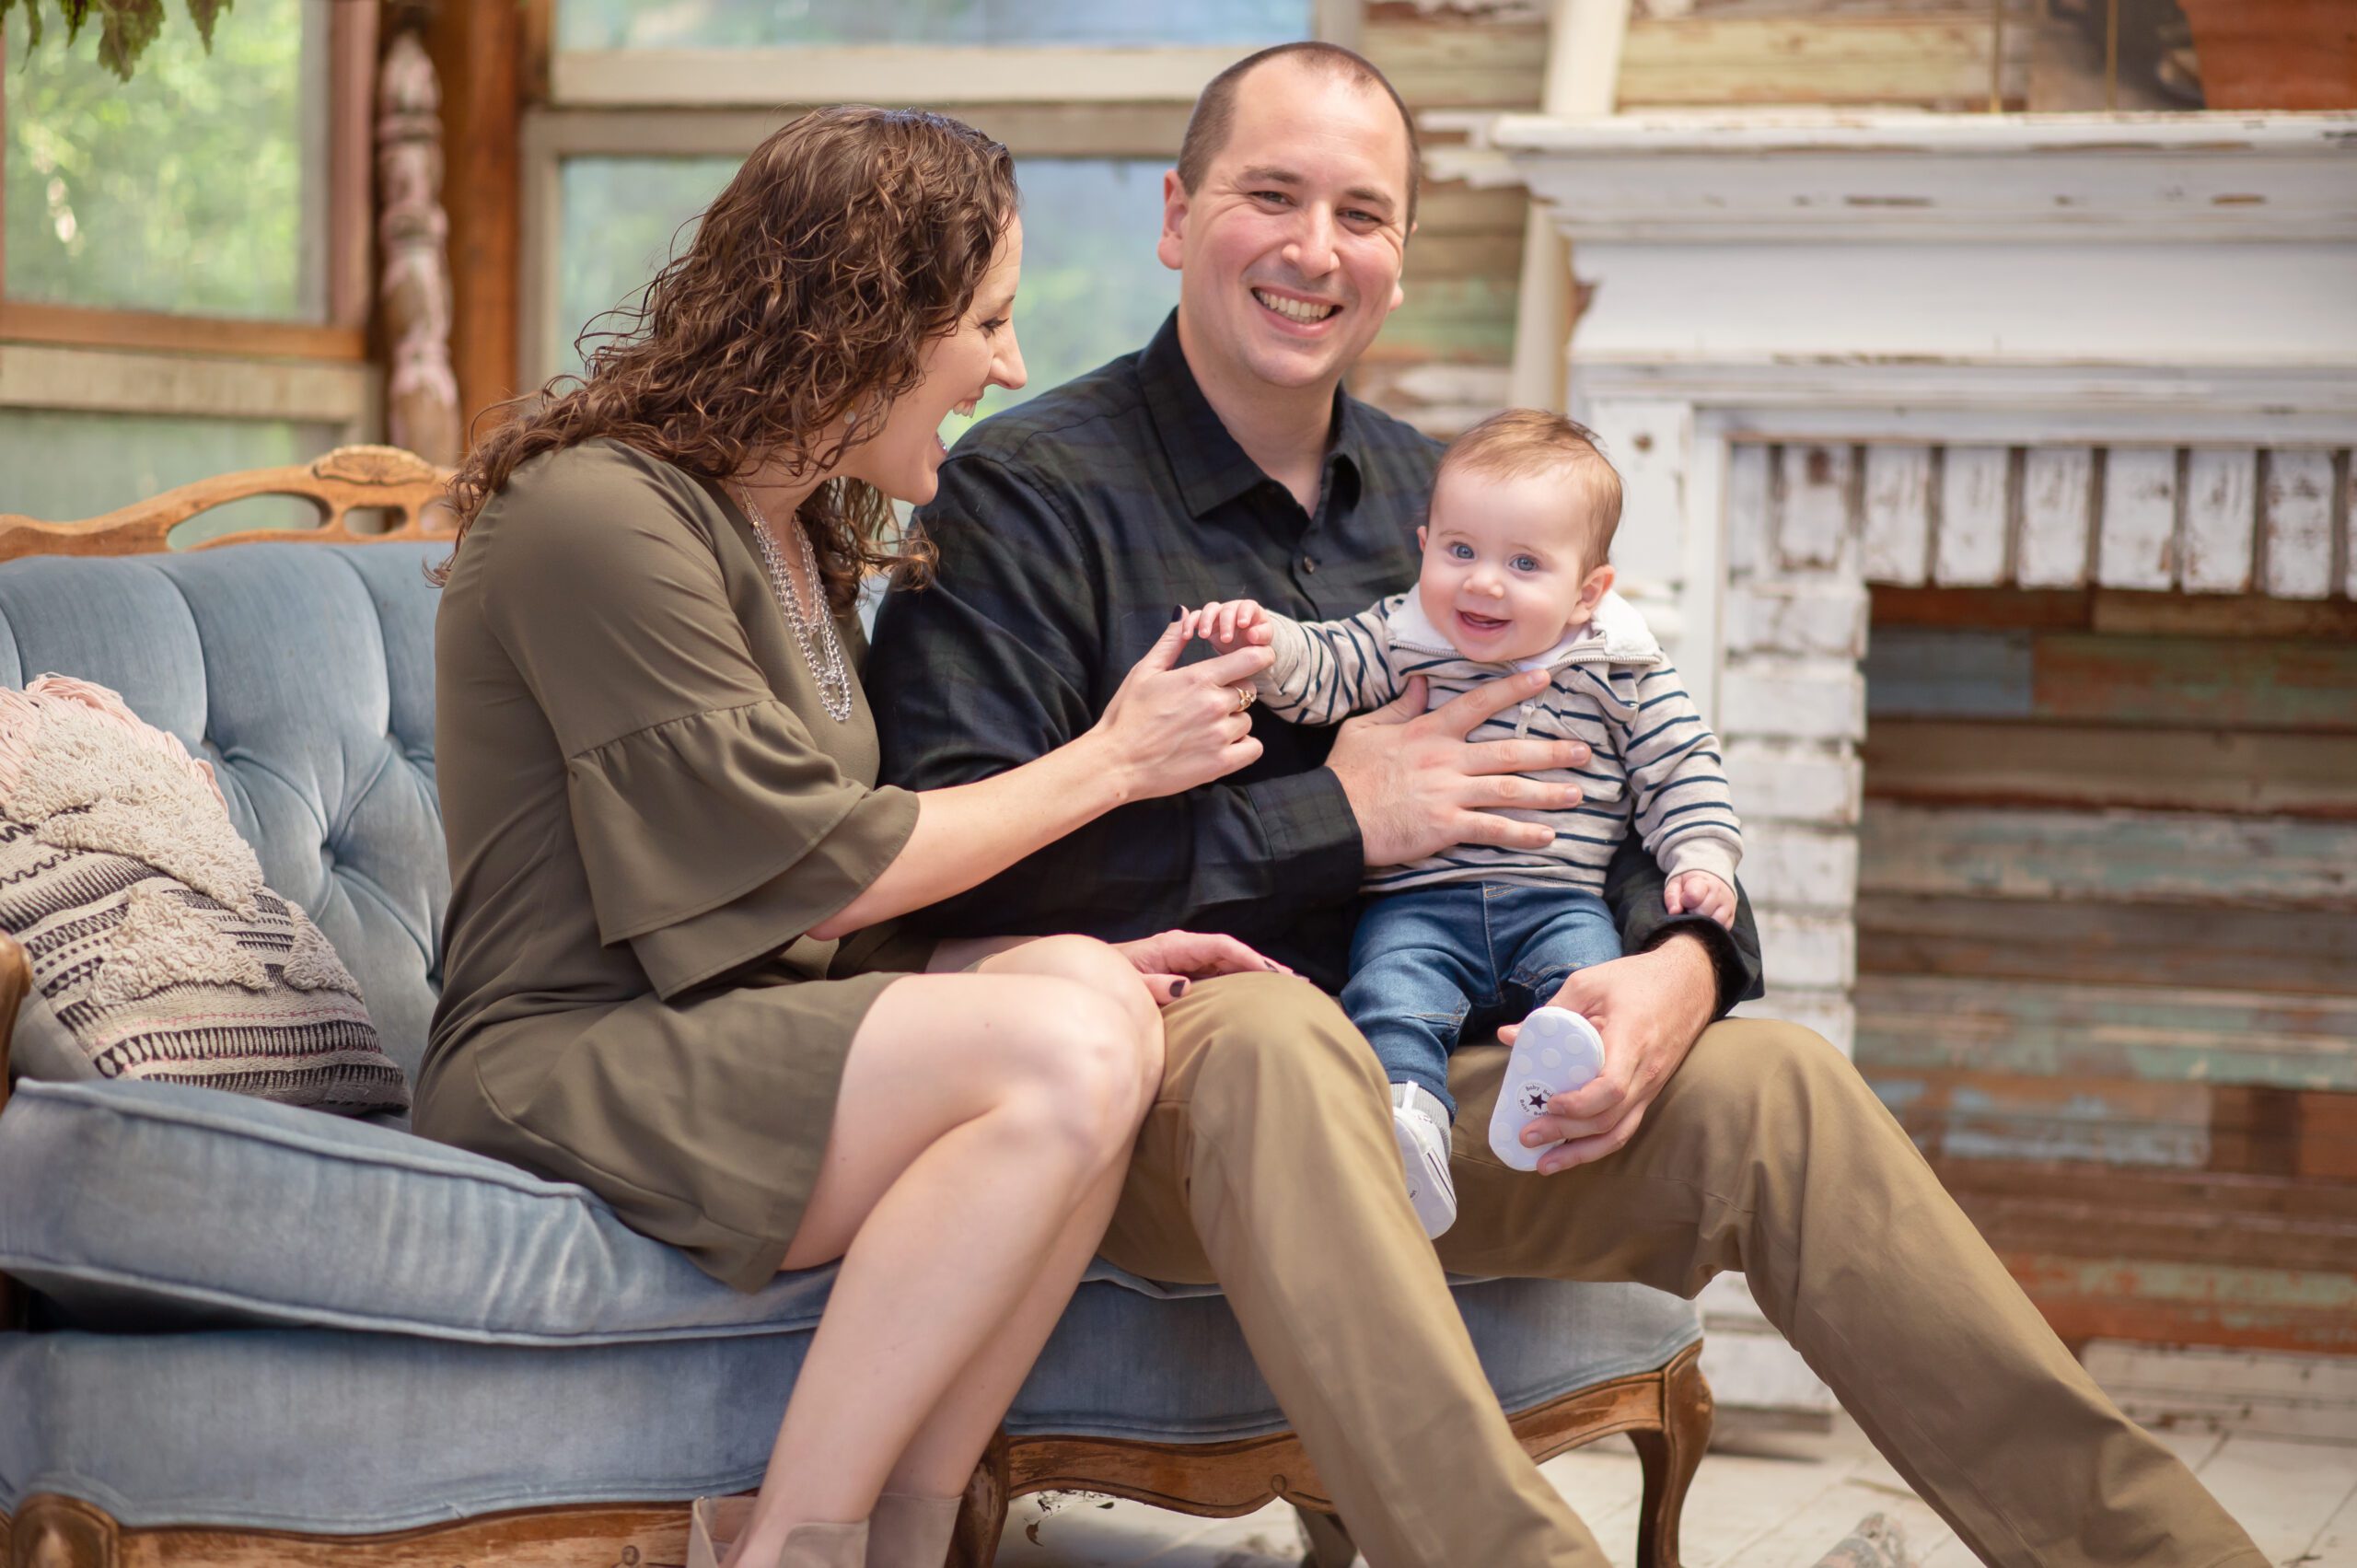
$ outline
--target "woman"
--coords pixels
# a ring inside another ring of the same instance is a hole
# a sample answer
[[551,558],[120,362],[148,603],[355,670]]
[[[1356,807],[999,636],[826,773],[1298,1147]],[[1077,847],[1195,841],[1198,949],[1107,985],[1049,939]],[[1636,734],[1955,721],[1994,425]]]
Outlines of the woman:
[[646,288],[634,327],[594,354],[584,380],[496,431],[470,458],[452,486],[463,525],[437,623],[438,773],[453,874],[442,998],[418,1095],[419,1131],[597,1191],[623,1219],[736,1286],[842,1260],[733,1562],[750,1567],[941,1563],[967,1478],[1095,1250],[1161,1068],[1157,1008],[1196,976],[1274,965],[1232,939],[1176,934],[1116,948],[1072,935],[930,956],[892,933],[892,918],[971,887],[1124,799],[1190,789],[1257,757],[1242,712],[1261,649],[1178,669],[1175,628],[1131,674],[1098,726],[1070,746],[995,779],[923,794],[876,787],[876,737],[856,682],[858,582],[886,564],[887,496],[922,503],[934,494],[942,417],[1025,377],[1011,317],[1022,242],[1006,150],[951,119],[848,108],[807,114],[765,142],[705,214],[691,248]]

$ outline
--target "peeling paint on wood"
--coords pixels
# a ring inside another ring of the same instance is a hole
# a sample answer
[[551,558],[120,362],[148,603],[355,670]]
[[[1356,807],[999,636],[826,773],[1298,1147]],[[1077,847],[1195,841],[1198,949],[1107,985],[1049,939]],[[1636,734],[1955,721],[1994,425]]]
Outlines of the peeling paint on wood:
[[1853,742],[1864,733],[1865,683],[1858,666],[1848,658],[1813,658],[1771,656],[1731,657],[1721,684],[1718,729],[1723,736]]
[[1978,806],[2113,807],[2260,816],[2292,813],[2325,819],[2357,819],[2357,746],[2346,738],[2255,735],[2207,736],[2114,727],[2059,731],[2043,725],[1876,718],[1864,748],[1876,797],[1896,802]]
[[[2357,921],[2317,918],[2307,912],[1890,894],[1866,888],[1856,898],[1860,969],[1869,973],[1936,975],[2001,983],[2014,980],[2154,986],[2233,987],[2326,995],[2357,995]],[[1747,848],[1743,873],[1752,888],[1755,850]],[[1760,830],[1782,836],[1797,835],[1794,829]]]
[[2244,593],[2251,587],[2256,524],[2256,475],[2258,453],[2251,449],[2196,448],[2187,453],[2182,586],[2190,592]]
[[2322,598],[2331,591],[2333,484],[2333,460],[2330,453],[2315,450],[2280,449],[2267,453],[2265,479],[2260,488],[2265,587],[2269,593],[2294,598]]
[[2148,724],[2165,728],[2357,733],[2357,641],[2102,635],[2076,632],[1979,631],[1890,626],[1875,635],[1865,662],[1870,712],[1878,716],[2026,717],[2109,726]]
[[1724,748],[1731,788],[1740,802],[1744,821],[1782,819],[1829,826],[1857,821],[1861,794],[1861,768],[1856,757],[1821,747],[1779,741],[1728,738]]
[[1926,581],[1930,567],[1930,489],[1933,450],[1925,447],[1871,445],[1864,450],[1864,572],[1870,581],[1913,585]]
[[2177,453],[2172,449],[2117,447],[2107,450],[2104,468],[2101,530],[2097,562],[2097,580],[2106,587],[2163,590],[2175,585],[2177,574]]
[[2033,635],[2017,630],[1991,632],[1892,627],[1875,633],[1864,665],[1869,714],[1898,717],[1945,716],[1995,718],[2029,716],[2033,712]]
[[2071,1341],[2102,1337],[2152,1342],[2357,1353],[2357,1279],[2343,1273],[2305,1274],[2275,1270],[2222,1270],[2201,1265],[2147,1263],[2133,1259],[2091,1260],[2019,1254],[1999,1248],[2001,1258],[2060,1336]]
[[1788,909],[1850,912],[1857,885],[1858,850],[1856,835],[1844,831],[1816,830],[1772,823],[1747,824],[1741,879],[1755,901]]
[[1758,574],[1767,568],[1759,552],[1759,544],[1769,534],[1771,494],[1770,449],[1761,444],[1736,444],[1727,455],[1724,482],[1724,509],[1727,521],[1727,558],[1730,574],[1738,578]]
[[1837,568],[1846,565],[1852,535],[1854,450],[1847,446],[1787,445],[1779,448],[1773,500],[1778,511],[1776,536],[1778,563],[1786,571]]
[[2033,447],[2024,454],[2020,528],[2016,551],[2016,580],[2024,587],[2077,587],[2086,582],[2094,454],[2085,447]]
[[2357,1090],[2357,998],[2283,995],[2272,993],[2015,981],[1999,984],[1939,977],[1865,975],[1855,988],[1859,1057],[1892,1070],[1968,1069],[2041,1076],[2254,1085],[2299,1089]]
[[2249,815],[2292,814],[2340,820],[2357,819],[2357,737],[2165,731],[2139,726],[2057,726],[2035,721],[1910,719],[1879,714],[1872,720],[1863,751],[1875,796],[1895,802],[1981,806],[2109,807]]
[[1990,586],[2006,580],[2009,556],[2011,452],[2006,447],[1954,446],[1942,450],[1939,517],[1934,553],[1933,580],[1945,586]]
[[1860,1071],[1929,1158],[2071,1160],[2125,1166],[2202,1169],[2210,1160],[2210,1089],[2199,1084],[2149,1084],[2119,1079],[2061,1079],[1964,1070],[1898,1072],[1880,1059],[1880,1036],[1861,1040]]
[[1861,873],[1878,890],[1931,895],[1970,894],[2029,899],[2089,898],[2113,900],[2311,909],[2357,913],[2357,824],[2270,818],[2236,819],[2177,812],[1942,808],[1875,800],[1863,812]]

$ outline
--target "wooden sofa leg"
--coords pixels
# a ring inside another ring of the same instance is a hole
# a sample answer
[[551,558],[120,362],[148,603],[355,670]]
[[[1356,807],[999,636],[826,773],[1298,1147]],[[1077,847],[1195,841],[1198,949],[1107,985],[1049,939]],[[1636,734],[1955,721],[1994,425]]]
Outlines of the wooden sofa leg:
[[993,1568],[1010,1504],[1006,1438],[1003,1431],[991,1441],[968,1484],[946,1568]]
[[1339,1516],[1295,1504],[1306,1551],[1303,1568],[1351,1568],[1358,1554],[1358,1550]]
[[118,1558],[118,1526],[110,1515],[80,1500],[51,1494],[33,1494],[23,1499],[9,1529],[6,1568],[116,1568]]
[[1713,1397],[1699,1367],[1700,1344],[1690,1346],[1662,1371],[1664,1426],[1658,1431],[1640,1430],[1631,1433],[1643,1469],[1643,1495],[1637,1554],[1638,1568],[1679,1568],[1679,1520],[1690,1484],[1708,1442],[1713,1423]]

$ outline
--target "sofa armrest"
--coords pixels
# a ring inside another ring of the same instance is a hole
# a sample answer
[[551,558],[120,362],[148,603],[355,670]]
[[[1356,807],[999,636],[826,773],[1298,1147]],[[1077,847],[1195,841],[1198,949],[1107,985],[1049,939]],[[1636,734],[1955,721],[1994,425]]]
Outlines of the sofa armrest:
[[[6,1109],[10,1091],[10,1048],[17,1012],[30,986],[29,964],[20,946],[6,932],[0,932],[0,1112]],[[0,1273],[0,1331],[21,1326],[26,1304],[23,1290],[6,1275]]]

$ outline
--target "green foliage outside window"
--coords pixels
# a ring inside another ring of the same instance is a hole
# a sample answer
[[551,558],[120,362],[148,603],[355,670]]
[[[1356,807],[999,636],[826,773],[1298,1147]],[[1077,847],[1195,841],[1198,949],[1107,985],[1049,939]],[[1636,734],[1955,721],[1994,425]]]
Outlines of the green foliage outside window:
[[[1018,160],[1027,249],[1014,319],[1030,378],[1020,395],[993,389],[982,410],[993,412],[1143,345],[1178,299],[1177,278],[1155,259],[1164,161],[1036,157]],[[736,171],[738,158],[575,157],[563,163],[558,270],[558,330],[567,340],[559,368],[576,373],[582,366],[569,341],[600,313],[635,296],[670,253],[692,236],[691,220]],[[595,323],[601,330],[630,327],[628,315]],[[953,419],[943,434],[953,442],[964,422]]]
[[243,0],[234,25],[219,28],[209,52],[199,26],[176,17],[155,40],[135,79],[119,82],[103,55],[106,33],[92,25],[75,41],[56,33],[32,48],[9,0],[0,0],[8,35],[5,113],[6,295],[25,301],[207,316],[323,319],[323,195],[305,164],[306,100],[324,85],[306,64],[306,29],[324,26],[302,0]]
[[[160,32],[166,20],[163,0],[54,0],[55,7],[67,29],[68,48],[95,17],[97,20],[97,60],[123,82],[129,81],[141,56]],[[209,53],[218,16],[229,8],[234,0],[186,0],[187,11]],[[21,8],[26,17],[27,46],[38,47],[44,36],[43,0],[0,0],[0,23],[6,23],[12,9]]]

